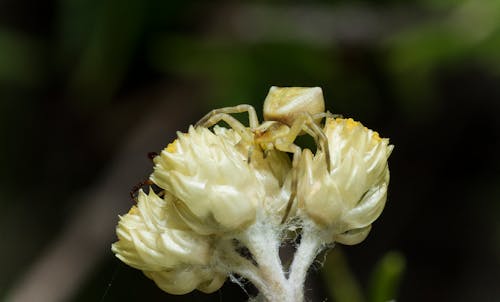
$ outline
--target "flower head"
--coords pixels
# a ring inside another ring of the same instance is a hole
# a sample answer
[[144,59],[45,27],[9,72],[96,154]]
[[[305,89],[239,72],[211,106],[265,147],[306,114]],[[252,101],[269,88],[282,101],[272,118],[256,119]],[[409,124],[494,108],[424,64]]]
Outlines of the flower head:
[[327,171],[324,153],[320,151],[313,157],[312,153],[308,150],[304,151],[302,159],[298,193],[300,206],[316,223],[331,229],[333,233],[333,240],[347,244],[356,244],[363,240],[369,232],[372,223],[379,216],[385,205],[389,180],[389,173],[387,161],[393,147],[387,140],[379,137],[378,133],[368,129],[361,124],[350,119],[328,118],[325,125],[324,131],[328,141],[331,171]]
[[179,201],[176,205],[182,216],[187,219],[190,226],[195,228],[201,233],[213,233],[229,231],[239,229],[254,221],[257,209],[265,198],[265,190],[259,181],[257,173],[248,162],[248,149],[239,147],[240,137],[235,131],[215,126],[214,132],[204,127],[190,128],[187,134],[178,133],[178,138],[166,148],[154,160],[155,164],[155,170],[150,179],[160,187],[172,193]]
[[[168,292],[176,294],[186,293],[197,288],[201,290],[213,291],[219,288],[225,280],[225,276],[214,272],[211,268],[213,249],[210,237],[197,234],[188,228],[178,216],[173,206],[174,197],[168,193],[162,199],[151,190],[147,196],[141,189],[139,193],[137,206],[133,206],[127,214],[121,217],[117,229],[118,241],[112,245],[112,250],[120,260],[131,266],[144,271],[147,276],[155,280],[159,287]],[[178,282],[179,277],[188,278],[188,274],[190,282]],[[175,277],[177,281],[171,282]],[[172,279],[167,283],[168,278]]]

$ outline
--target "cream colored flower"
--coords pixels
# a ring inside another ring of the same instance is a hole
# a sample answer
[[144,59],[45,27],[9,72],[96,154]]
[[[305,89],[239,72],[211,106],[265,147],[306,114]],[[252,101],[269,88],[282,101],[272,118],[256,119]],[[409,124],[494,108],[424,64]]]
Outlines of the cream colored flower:
[[364,240],[370,230],[372,222],[376,220],[384,208],[389,180],[389,173],[387,160],[393,148],[386,139],[380,138],[377,132],[368,129],[361,124],[350,119],[328,118],[326,122],[324,131],[328,139],[329,150],[331,159],[331,172],[327,171],[324,154],[319,151],[314,158],[310,150],[305,150],[302,158],[298,192],[299,200],[299,206],[318,224],[328,228],[333,232],[333,240],[345,244],[356,244]]
[[[120,219],[117,229],[118,241],[111,247],[117,257],[130,266],[140,269],[164,291],[174,294],[184,294],[196,289],[209,293],[220,288],[228,275],[237,275],[253,283],[260,293],[258,298],[268,301],[304,301],[304,283],[309,268],[318,254],[333,242],[355,244],[364,240],[385,205],[389,180],[388,159],[393,148],[387,139],[381,139],[377,133],[350,119],[334,119],[325,109],[321,88],[289,87],[284,88],[272,87],[264,104],[264,121],[260,124],[253,106],[244,104],[212,110],[185,133],[178,133],[178,138],[154,158],[155,167],[150,179],[163,190],[159,194],[139,192],[137,205]],[[293,259],[285,269],[280,258],[280,246],[286,241],[300,236]],[[318,145],[316,154],[295,144],[296,137],[301,131],[312,136]],[[248,112],[250,128],[242,124],[229,115]],[[221,119],[233,128],[229,129],[215,125]],[[319,127],[326,116],[324,130]]]
[[116,231],[119,240],[112,245],[112,250],[120,260],[133,267],[146,271],[161,271],[167,269],[171,269],[188,264],[193,265],[209,265],[212,255],[212,249],[209,237],[200,235],[190,230],[177,215],[172,203],[174,197],[167,193],[163,199],[159,197],[151,190],[147,196],[141,189],[139,193],[137,206],[133,206],[127,214],[121,217]]
[[112,250],[120,260],[133,267],[143,270],[144,274],[155,281],[161,289],[172,294],[184,294],[196,289],[206,292],[212,292],[220,288],[224,282],[226,274],[213,270],[213,254],[211,238],[197,234],[190,229],[177,214],[174,204],[175,198],[166,191],[164,198],[160,198],[151,189],[147,196],[141,189],[139,193],[137,206],[133,206],[127,214],[121,217],[117,229],[117,233],[119,240],[112,245]]
[[232,130],[215,127],[215,133],[204,127],[195,128],[191,126],[187,134],[178,133],[178,138],[166,148],[154,160],[155,164],[155,170],[150,179],[160,187],[172,193],[181,201],[176,206],[189,225],[201,233],[209,234],[240,229],[254,221],[257,209],[265,198],[265,188],[260,183],[256,172],[247,161],[249,146],[241,147],[239,135]]

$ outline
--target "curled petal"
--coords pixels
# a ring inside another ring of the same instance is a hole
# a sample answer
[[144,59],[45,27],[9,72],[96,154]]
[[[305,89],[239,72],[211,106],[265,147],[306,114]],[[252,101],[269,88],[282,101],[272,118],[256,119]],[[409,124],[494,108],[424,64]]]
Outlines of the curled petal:
[[344,220],[349,223],[349,228],[359,228],[364,227],[374,222],[380,215],[383,210],[387,196],[387,182],[379,186],[371,188],[357,206],[349,210],[345,215]]
[[227,277],[227,275],[222,273],[212,272],[207,279],[203,282],[199,284],[198,283],[197,289],[205,293],[211,293],[221,288],[225,281]]
[[343,233],[339,234],[335,234],[333,237],[333,241],[338,242],[342,244],[349,245],[354,245],[359,243],[363,241],[368,235],[371,229],[371,225],[358,229],[353,229]]

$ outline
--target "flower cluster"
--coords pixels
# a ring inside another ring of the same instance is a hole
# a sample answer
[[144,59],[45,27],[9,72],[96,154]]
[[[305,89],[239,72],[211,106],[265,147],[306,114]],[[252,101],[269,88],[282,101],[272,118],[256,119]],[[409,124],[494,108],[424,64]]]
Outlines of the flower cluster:
[[[264,144],[257,139],[255,127],[247,127],[239,124],[231,128],[199,126],[190,126],[188,133],[178,133],[178,138],[167,146],[154,160],[155,168],[149,179],[162,190],[156,193],[150,188],[147,194],[141,190],[136,203],[125,216],[121,216],[117,229],[118,241],[111,247],[117,257],[128,265],[141,270],[162,289],[173,294],[183,294],[196,289],[209,293],[220,288],[228,276],[237,274],[251,281],[259,290],[265,301],[303,301],[303,285],[308,268],[318,253],[331,243],[356,244],[364,240],[385,205],[389,175],[387,160],[393,147],[377,133],[350,119],[336,118],[328,113],[321,113],[325,121],[320,130],[328,148],[319,148],[315,153],[305,148],[294,154],[293,163],[290,159],[290,148],[284,146],[284,140],[296,147],[290,134],[296,122],[307,134],[312,131],[307,119],[295,119],[286,124],[279,121],[264,121],[273,125],[264,127],[270,140]],[[265,100],[279,98],[280,110],[293,102],[300,103],[301,111],[297,116],[308,116],[307,105],[297,100],[314,90],[314,104],[324,103],[319,88],[272,88],[273,95]],[[300,230],[302,238],[289,268],[284,268],[279,257],[279,248],[291,230]],[[231,121],[227,116],[235,107],[219,111],[220,119]],[[280,93],[280,89],[293,89],[293,93]],[[318,124],[317,115],[309,119]]]

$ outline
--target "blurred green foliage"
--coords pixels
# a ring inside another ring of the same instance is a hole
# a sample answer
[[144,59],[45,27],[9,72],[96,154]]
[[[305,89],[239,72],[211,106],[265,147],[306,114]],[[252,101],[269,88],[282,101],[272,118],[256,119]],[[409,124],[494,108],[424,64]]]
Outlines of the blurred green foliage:
[[350,267],[344,253],[342,247],[336,247],[330,252],[323,265],[322,272],[324,282],[329,293],[329,297],[334,301],[347,302],[379,302],[396,301],[398,297],[398,293],[399,285],[402,280],[405,267],[405,258],[401,253],[392,251],[385,254],[375,265],[370,275],[369,284],[364,288]]
[[370,277],[369,292],[369,302],[385,302],[393,300],[397,300],[399,287],[405,268],[405,258],[400,252],[388,252],[382,257],[376,265]]
[[274,85],[279,86],[327,86],[325,79],[331,78],[335,70],[332,66],[331,50],[298,43],[281,43],[235,44],[231,41],[222,39],[195,40],[190,37],[175,36],[158,38],[151,48],[151,64],[164,72],[178,74],[185,77],[202,77],[208,79],[212,99],[222,106],[229,106],[237,102],[246,102],[253,103],[258,107],[270,86]]
[[351,270],[344,255],[341,246],[333,249],[326,259],[322,271],[324,281],[329,292],[329,296],[335,301],[350,302],[361,302],[366,301],[361,285]]
[[400,99],[407,101],[403,104],[406,108],[410,117],[412,111],[414,115],[428,114],[435,110],[436,101],[435,90],[435,72],[441,68],[460,65],[466,62],[474,62],[493,72],[500,74],[500,14],[500,1],[478,0],[446,1],[430,0],[422,2],[424,8],[429,11],[430,17],[426,20],[395,33],[382,41],[381,45],[387,53],[386,59],[389,71],[395,84],[394,88]]
[[32,38],[22,33],[15,32],[5,29],[0,29],[0,82],[4,82],[14,84],[22,84],[28,86],[32,86],[38,84],[42,81],[43,71],[45,68],[43,60],[46,50],[44,46],[44,42],[38,39]]

